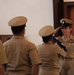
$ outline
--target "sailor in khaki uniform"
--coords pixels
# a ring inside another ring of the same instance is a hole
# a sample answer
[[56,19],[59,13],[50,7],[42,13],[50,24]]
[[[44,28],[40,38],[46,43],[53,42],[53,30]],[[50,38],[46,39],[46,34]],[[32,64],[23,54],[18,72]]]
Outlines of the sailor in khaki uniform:
[[43,42],[43,43],[37,46],[37,48],[41,57],[42,63],[40,66],[40,70],[39,75],[60,75],[59,72],[59,58],[60,56],[65,57],[66,55],[65,51],[61,49],[58,45],[54,43],[53,37],[54,29],[52,26],[48,25],[44,26],[44,27],[40,29],[39,34],[42,38]]
[[10,20],[8,24],[9,24],[10,27],[11,25],[11,31],[12,29],[13,36],[10,40],[6,41],[3,45],[4,45],[5,50],[8,60],[8,64],[6,70],[6,75],[38,75],[39,68],[39,64],[41,64],[41,62],[40,57],[38,53],[35,45],[29,41],[25,39],[24,34],[25,34],[25,30],[27,19],[27,18],[23,16],[19,16],[17,17],[16,17]]
[[0,42],[0,75],[5,75],[5,66],[3,66],[7,64],[7,60],[5,52],[3,46],[1,39]]
[[67,49],[66,54],[67,52],[67,57],[66,57],[62,67],[61,74],[62,75],[74,75],[74,37],[71,33],[73,22],[71,20],[64,18],[60,20],[61,26],[61,28],[63,35],[62,37],[58,37],[58,40],[61,41],[62,44],[65,45],[66,49]]

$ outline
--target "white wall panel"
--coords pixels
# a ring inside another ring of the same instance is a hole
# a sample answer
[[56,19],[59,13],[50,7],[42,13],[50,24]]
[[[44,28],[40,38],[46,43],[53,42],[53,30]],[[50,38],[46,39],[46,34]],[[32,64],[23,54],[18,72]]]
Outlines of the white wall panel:
[[52,1],[54,0],[0,0],[0,34],[12,34],[12,33],[9,26],[8,25],[8,21],[12,18],[16,16],[21,16],[19,15],[24,16],[26,16],[28,19],[26,30],[26,35],[27,39],[35,43],[36,44],[40,44],[38,43],[42,42],[40,36],[38,34],[39,29],[45,25],[49,24],[52,25],[53,25],[53,2]]

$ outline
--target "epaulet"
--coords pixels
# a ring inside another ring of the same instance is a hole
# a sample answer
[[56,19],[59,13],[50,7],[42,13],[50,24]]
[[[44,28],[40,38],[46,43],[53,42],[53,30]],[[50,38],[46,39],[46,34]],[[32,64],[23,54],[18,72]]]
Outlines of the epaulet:
[[72,39],[74,39],[74,35],[72,35]]
[[73,34],[70,40],[73,44],[74,42],[74,37]]

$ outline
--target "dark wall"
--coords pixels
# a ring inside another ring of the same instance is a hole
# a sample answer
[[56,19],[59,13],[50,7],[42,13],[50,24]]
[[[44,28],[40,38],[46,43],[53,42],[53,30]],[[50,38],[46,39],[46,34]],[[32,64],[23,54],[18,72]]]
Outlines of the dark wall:
[[[54,17],[54,28],[56,28],[60,26],[60,19],[64,17],[64,11],[63,13],[64,9],[64,4],[63,0],[53,0],[53,11],[54,15],[53,13]],[[56,36],[61,36],[62,34],[61,30],[59,30],[57,34],[56,32]]]

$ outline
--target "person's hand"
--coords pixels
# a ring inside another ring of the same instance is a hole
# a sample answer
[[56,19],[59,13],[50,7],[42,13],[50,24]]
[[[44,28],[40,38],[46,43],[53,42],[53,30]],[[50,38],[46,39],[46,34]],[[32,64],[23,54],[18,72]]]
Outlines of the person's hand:
[[58,31],[61,27],[62,26],[59,27],[54,30],[54,34],[58,32]]

